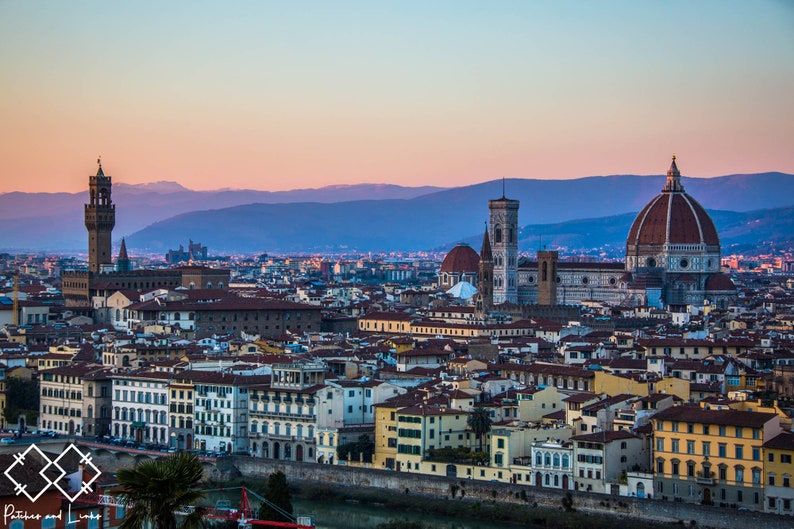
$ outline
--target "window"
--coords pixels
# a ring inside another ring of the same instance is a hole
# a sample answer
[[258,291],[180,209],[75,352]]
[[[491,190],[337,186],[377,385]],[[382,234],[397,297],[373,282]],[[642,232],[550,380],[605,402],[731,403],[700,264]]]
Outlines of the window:
[[691,440],[687,440],[687,454],[694,454],[695,452],[695,441]]
[[752,469],[752,483],[755,484],[760,484],[761,474],[761,470],[756,468]]
[[671,442],[672,445],[671,450],[674,453],[678,453],[679,451],[679,440],[677,439],[672,439]]
[[718,453],[719,457],[727,457],[726,451],[727,451],[725,443],[719,443],[718,448]]
[[662,474],[664,474],[664,461],[662,460],[658,460],[657,463],[657,473]]
[[672,431],[674,432],[678,432],[678,422],[672,422]]
[[761,461],[760,448],[757,447],[753,447],[752,450],[752,459],[756,461]]
[[768,461],[770,462],[774,462],[775,460],[774,454],[773,452],[769,452],[768,455]]
[[743,436],[743,429],[740,427],[736,427],[735,429],[737,438],[742,438]]
[[722,437],[726,436],[726,427],[724,426],[719,426],[719,436],[723,436]]
[[744,481],[743,471],[743,467],[737,467],[735,470],[735,481],[740,483]]
[[710,456],[710,442],[702,442],[702,447],[703,455],[706,456]]
[[771,486],[775,486],[776,478],[775,474],[772,473],[768,475],[768,485]]
[[657,438],[656,443],[656,450],[659,451],[664,451],[664,439],[662,438]]
[[690,423],[688,423],[687,426],[687,433],[691,433],[690,434],[694,433],[694,425]]
[[679,464],[676,460],[671,463],[671,471],[672,475],[677,476],[679,473]]
[[790,464],[791,464],[792,461],[791,456],[790,454],[782,454],[781,453],[780,458],[781,463]]
[[735,458],[738,459],[743,459],[743,445],[735,445]]
[[505,443],[503,438],[498,438],[497,441],[497,447],[501,449],[502,449],[505,447]]

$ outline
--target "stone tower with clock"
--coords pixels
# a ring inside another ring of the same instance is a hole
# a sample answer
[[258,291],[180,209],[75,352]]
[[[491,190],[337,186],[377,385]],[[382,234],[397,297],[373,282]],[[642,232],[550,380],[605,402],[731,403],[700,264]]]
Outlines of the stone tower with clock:
[[84,220],[88,235],[88,253],[89,273],[100,273],[104,267],[112,265],[112,233],[115,223],[115,206],[111,199],[111,177],[104,174],[101,164],[101,160],[97,160],[98,164],[97,174],[89,177],[89,203],[85,204],[84,215]]
[[519,201],[506,198],[503,191],[503,195],[500,199],[489,200],[489,224],[493,266],[493,304],[518,303],[518,219]]

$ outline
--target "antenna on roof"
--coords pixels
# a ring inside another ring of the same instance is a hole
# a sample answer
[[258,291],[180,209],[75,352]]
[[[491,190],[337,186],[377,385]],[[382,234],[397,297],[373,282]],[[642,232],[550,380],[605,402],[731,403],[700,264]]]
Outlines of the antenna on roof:
[[505,178],[503,175],[503,180],[502,184],[503,192],[502,197],[503,199],[506,198],[505,187]]

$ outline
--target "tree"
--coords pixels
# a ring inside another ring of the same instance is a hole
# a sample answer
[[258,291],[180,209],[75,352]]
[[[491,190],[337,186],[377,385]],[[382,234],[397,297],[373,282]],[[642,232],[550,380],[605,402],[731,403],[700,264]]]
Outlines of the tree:
[[485,435],[491,431],[491,423],[490,414],[488,410],[481,407],[477,407],[470,412],[467,419],[467,425],[478,438],[479,440],[479,452],[483,452],[482,444],[484,434]]
[[358,441],[353,443],[346,443],[338,446],[337,451],[338,461],[348,461],[348,455],[350,456],[350,460],[358,462],[363,454],[363,462],[371,463],[375,448],[374,442],[369,439],[368,435],[362,434],[358,439]]
[[33,425],[37,424],[40,397],[39,384],[38,380],[25,380],[14,377],[8,377],[6,380],[6,396],[7,400],[4,412],[5,420],[5,425],[10,425],[17,424],[20,414],[25,414],[25,425]]
[[[293,513],[293,507],[291,503],[291,497],[285,474],[280,470],[269,475],[268,481],[263,495],[266,500],[282,511],[292,515]],[[262,503],[259,510],[259,519],[264,520],[287,522],[292,522],[292,519],[272,507],[267,503]]]
[[[143,461],[133,468],[120,469],[116,474],[119,482],[119,488],[113,493],[128,505],[120,529],[142,529],[153,523],[154,529],[175,529],[178,525],[175,513],[183,507],[193,505],[205,495],[197,490],[203,471],[200,461],[196,455],[183,452],[179,452],[159,459]],[[194,529],[203,528],[202,510],[197,508],[182,521],[180,529]]]

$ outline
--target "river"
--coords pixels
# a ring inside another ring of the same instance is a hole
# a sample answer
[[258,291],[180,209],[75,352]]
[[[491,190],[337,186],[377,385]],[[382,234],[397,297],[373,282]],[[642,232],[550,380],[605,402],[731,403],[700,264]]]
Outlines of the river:
[[[328,501],[293,499],[294,514],[310,516],[314,519],[317,529],[373,529],[378,525],[393,520],[419,521],[434,529],[503,529],[512,525],[502,522],[474,520],[408,511],[395,511],[382,506],[345,501]],[[214,506],[217,500],[228,500],[235,509],[239,503],[240,493],[237,491],[215,492],[208,493],[201,505]],[[249,500],[255,513],[258,509],[259,501],[249,494]]]

